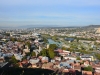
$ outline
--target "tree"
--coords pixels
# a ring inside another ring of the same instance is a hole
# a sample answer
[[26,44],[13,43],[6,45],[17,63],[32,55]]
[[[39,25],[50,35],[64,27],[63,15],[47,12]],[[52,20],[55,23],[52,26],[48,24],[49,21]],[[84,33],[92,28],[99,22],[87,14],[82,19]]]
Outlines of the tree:
[[27,56],[25,56],[21,59],[23,60],[27,59]]
[[18,40],[15,38],[10,38],[10,40],[14,42]]
[[90,51],[93,51],[93,48],[89,48]]
[[93,71],[93,70],[92,66],[87,66],[89,67],[84,67],[84,70],[87,71]]
[[10,36],[10,33],[5,33],[6,36]]
[[30,50],[31,47],[31,43],[29,42],[24,43],[27,45]]
[[36,53],[34,52],[31,53],[32,56],[36,56]]
[[49,49],[48,52],[49,56],[51,59],[55,57],[55,55],[54,50]]
[[66,47],[63,47],[60,49],[65,50],[66,50]]
[[58,48],[56,44],[50,44],[49,47],[49,49],[55,50],[54,49]]
[[43,39],[44,43],[48,43],[48,41],[46,37],[44,38],[43,36]]
[[11,60],[11,63],[15,64],[19,61],[17,60],[16,60],[15,56],[12,56],[10,62]]
[[74,51],[72,48],[67,48],[67,50],[71,52]]
[[58,40],[57,36],[53,36],[52,38],[55,42],[56,41]]
[[98,53],[95,54],[95,55],[98,60],[100,60],[100,54]]
[[75,58],[78,60],[81,60],[81,58],[79,57]]
[[25,42],[23,40],[19,38],[19,39],[16,40],[19,42]]
[[40,53],[39,55],[46,56],[48,56],[48,50],[47,49],[43,49]]

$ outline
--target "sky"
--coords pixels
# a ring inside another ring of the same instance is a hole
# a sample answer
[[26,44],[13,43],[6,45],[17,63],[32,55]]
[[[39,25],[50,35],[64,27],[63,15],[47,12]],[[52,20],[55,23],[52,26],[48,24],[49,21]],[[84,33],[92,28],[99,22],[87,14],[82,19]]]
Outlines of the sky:
[[100,25],[100,0],[0,0],[0,26],[7,26],[12,27],[28,25],[32,25],[35,26],[33,25],[41,26],[39,25],[52,26],[78,26],[95,25]]

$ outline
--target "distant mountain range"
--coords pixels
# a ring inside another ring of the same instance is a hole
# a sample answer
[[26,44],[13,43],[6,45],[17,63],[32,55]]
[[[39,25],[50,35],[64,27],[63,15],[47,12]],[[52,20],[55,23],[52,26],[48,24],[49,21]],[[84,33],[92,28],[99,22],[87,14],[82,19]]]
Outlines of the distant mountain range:
[[88,26],[84,26],[89,28],[91,28],[89,27],[96,28],[100,27],[100,25],[90,25]]
[[94,25],[82,26],[65,26],[53,25],[25,25],[21,26],[0,26],[0,29],[10,29],[15,28],[13,29],[20,28],[56,28],[61,27],[64,28],[62,27],[71,28],[75,28],[79,27],[88,28],[96,28],[100,27],[100,25]]

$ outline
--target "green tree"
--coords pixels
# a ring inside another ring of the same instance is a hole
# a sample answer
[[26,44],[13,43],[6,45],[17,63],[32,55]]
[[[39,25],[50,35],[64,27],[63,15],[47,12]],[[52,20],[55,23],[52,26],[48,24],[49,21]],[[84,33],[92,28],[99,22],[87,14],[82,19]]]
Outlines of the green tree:
[[67,48],[67,50],[71,52],[74,51],[72,48]]
[[21,39],[17,39],[18,42],[25,42]]
[[29,52],[30,53],[26,53],[26,56],[30,56],[31,53]]
[[54,50],[49,49],[48,52],[50,58],[54,58],[55,56]]
[[10,38],[10,40],[14,42],[18,40],[15,38]]
[[23,60],[27,59],[27,56],[25,56],[21,59]]
[[93,51],[93,48],[89,48],[90,51]]
[[36,53],[34,52],[31,53],[32,56],[36,56]]
[[92,71],[93,70],[92,66],[87,66],[89,67],[84,67],[84,70],[87,71]]
[[95,55],[98,60],[100,60],[100,54],[98,53],[95,54]]
[[46,56],[48,56],[48,50],[47,49],[43,49],[40,53],[39,55]]
[[44,43],[48,43],[48,41],[46,37],[44,38],[43,36],[43,39]]
[[79,57],[75,58],[78,60],[81,60],[81,58]]
[[30,50],[31,47],[31,43],[29,42],[24,43],[27,45]]
[[11,63],[15,64],[19,61],[17,60],[16,60],[15,56],[12,56],[10,62],[11,60]]
[[55,44],[50,44],[49,46],[50,47],[48,48],[53,50],[59,47]]
[[56,41],[58,40],[57,36],[53,36],[52,38],[55,42]]
[[10,33],[6,33],[3,35],[10,36]]
[[63,47],[60,49],[65,50],[66,50],[66,47]]

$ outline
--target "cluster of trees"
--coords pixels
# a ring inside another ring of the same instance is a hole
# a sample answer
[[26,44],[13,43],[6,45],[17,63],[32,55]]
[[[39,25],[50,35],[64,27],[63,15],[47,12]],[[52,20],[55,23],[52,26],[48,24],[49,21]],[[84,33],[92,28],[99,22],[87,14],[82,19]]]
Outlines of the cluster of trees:
[[83,68],[85,69],[83,70],[88,71],[93,71],[93,70],[92,66],[88,66]]
[[74,37],[77,39],[77,43],[79,40],[84,40],[95,41],[97,39],[93,38],[80,38]]
[[25,46],[26,44],[30,50],[31,47],[31,43],[29,42],[25,42]]
[[100,54],[98,53],[95,54],[95,55],[98,60],[100,60]]
[[19,67],[19,66],[18,62],[20,61],[16,60],[15,56],[12,56],[9,61],[14,67]]
[[81,60],[81,58],[79,57],[75,58],[78,60]]
[[15,38],[11,37],[10,40],[11,41],[15,42],[16,41],[20,42],[24,42],[24,41],[18,38]]
[[86,50],[79,49],[75,50],[74,48],[67,48],[68,51],[73,52],[77,52],[75,51],[85,54],[91,54],[91,52]]
[[55,44],[50,44],[48,49],[44,49],[41,51],[39,55],[46,56],[47,56],[52,59],[53,58],[54,58],[56,54],[55,54],[54,50],[59,47]]
[[10,33],[3,33],[3,35],[8,36],[10,36]]

